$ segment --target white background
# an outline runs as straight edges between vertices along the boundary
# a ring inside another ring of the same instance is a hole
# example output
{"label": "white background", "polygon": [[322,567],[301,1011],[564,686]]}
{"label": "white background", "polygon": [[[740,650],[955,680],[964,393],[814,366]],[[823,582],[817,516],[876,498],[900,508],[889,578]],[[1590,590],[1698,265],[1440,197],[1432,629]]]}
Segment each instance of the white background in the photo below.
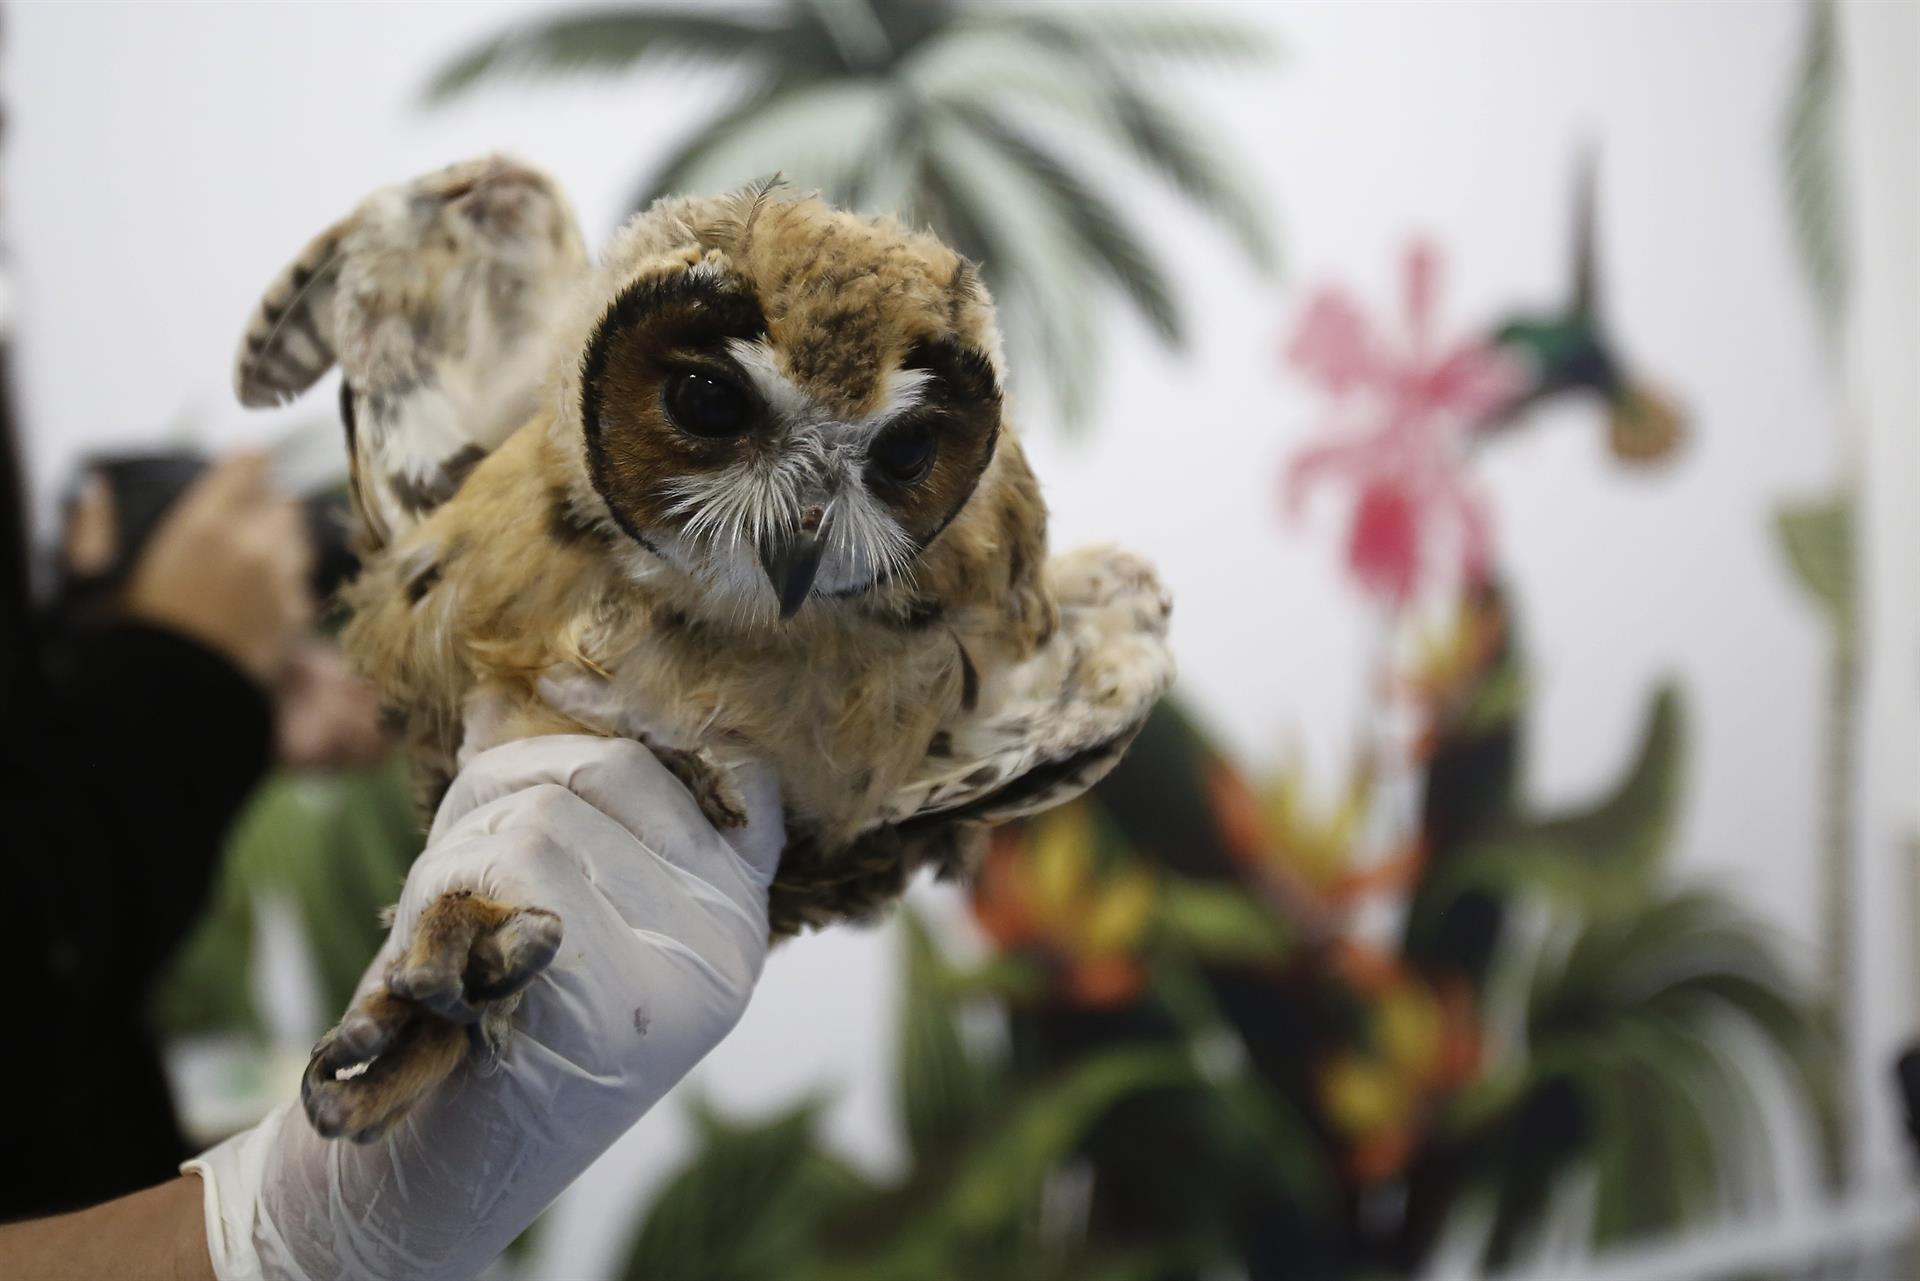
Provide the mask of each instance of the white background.
{"label": "white background", "polygon": [[[1272,27],[1284,54],[1273,70],[1198,74],[1180,80],[1271,200],[1286,267],[1266,282],[1200,219],[1157,190],[1140,190],[1134,210],[1163,246],[1194,330],[1191,352],[1174,358],[1121,318],[1092,431],[1068,440],[1031,395],[1022,414],[1062,543],[1120,538],[1154,557],[1175,589],[1183,691],[1251,769],[1268,768],[1295,742],[1330,787],[1365,706],[1366,615],[1339,573],[1340,505],[1318,503],[1302,528],[1282,523],[1273,496],[1283,460],[1314,428],[1314,401],[1275,356],[1309,287],[1347,281],[1390,315],[1407,238],[1431,234],[1445,252],[1444,321],[1456,331],[1565,296],[1572,169],[1582,144],[1598,145],[1607,308],[1630,361],[1690,411],[1690,448],[1668,469],[1632,475],[1611,464],[1596,411],[1565,407],[1489,451],[1482,471],[1535,668],[1526,777],[1538,805],[1576,801],[1617,777],[1656,682],[1680,681],[1693,728],[1679,869],[1723,884],[1777,925],[1807,974],[1817,967],[1817,795],[1827,631],[1784,568],[1770,526],[1780,503],[1820,494],[1837,476],[1844,423],[1871,439],[1875,640],[1860,909],[1872,1187],[1896,1188],[1904,1159],[1881,1083],[1892,1048],[1913,1030],[1911,855],[1900,853],[1914,798],[1913,327],[1915,10],[1899,4],[1849,6],[1848,41],[1866,101],[1852,127],[1858,228],[1869,256],[1846,375],[1829,377],[1791,244],[1778,167],[1779,129],[1803,26],[1797,4],[1690,3],[1238,5],[1240,16]],[[486,149],[511,150],[558,175],[598,241],[647,167],[725,93],[725,76],[666,70],[626,81],[496,88],[439,111],[420,107],[419,88],[444,57],[538,6],[514,4],[10,4],[5,35],[5,216],[19,268],[30,467],[42,505],[83,450],[175,436],[238,444],[326,410],[330,397],[276,416],[242,416],[226,390],[231,349],[257,292],[308,237],[373,186]],[[897,1159],[887,1086],[894,945],[887,933],[840,931],[777,952],[747,1022],[688,1086],[730,1111],[756,1111],[824,1091],[832,1139],[876,1170]],[[540,1275],[594,1275],[616,1258],[645,1192],[684,1151],[683,1116],[666,1106],[621,1141],[551,1219]]]}

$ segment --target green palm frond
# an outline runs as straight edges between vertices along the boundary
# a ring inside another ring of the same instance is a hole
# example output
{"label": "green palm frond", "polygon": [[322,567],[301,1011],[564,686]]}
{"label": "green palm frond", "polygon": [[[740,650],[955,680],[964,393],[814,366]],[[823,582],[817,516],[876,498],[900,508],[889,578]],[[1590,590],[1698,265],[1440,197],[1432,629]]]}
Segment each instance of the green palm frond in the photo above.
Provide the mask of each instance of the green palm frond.
{"label": "green palm frond", "polygon": [[1808,23],[1798,75],[1785,120],[1782,141],[1782,160],[1796,239],[1828,335],[1836,331],[1845,303],[1847,284],[1837,118],[1840,81],[1839,46],[1836,6],[1831,0],[1813,0],[1808,6]]}
{"label": "green palm frond", "polygon": [[672,190],[724,191],[779,171],[799,190],[818,190],[829,199],[844,202],[889,148],[894,131],[895,109],[884,83],[865,80],[827,80],[793,86],[757,102],[754,110],[730,113],[718,128],[703,132],[700,145],[676,157],[672,184],[655,183],[660,195]]}
{"label": "green palm frond", "polygon": [[969,117],[975,129],[1027,172],[1056,205],[1103,274],[1132,300],[1155,333],[1168,345],[1177,348],[1185,343],[1184,325],[1169,284],[1147,247],[1118,211],[1061,159],[991,116],[981,112]]}
{"label": "green palm frond", "polygon": [[1854,501],[1849,493],[1844,492],[1824,499],[1782,506],[1774,516],[1782,548],[1802,585],[1827,610],[1831,622],[1843,639],[1851,638],[1856,624],[1856,547]]}
{"label": "green palm frond", "polygon": [[[1837,1083],[1828,1021],[1780,964],[1768,934],[1726,901],[1700,892],[1681,892],[1652,900],[1635,913],[1585,917],[1574,924],[1572,941],[1531,976],[1522,1099],[1540,1090],[1572,1087],[1586,1140],[1560,1152],[1559,1173],[1584,1162],[1596,1177],[1595,1240],[1600,1244],[1673,1228],[1766,1191],[1753,1185],[1754,1143],[1770,1131],[1754,1075],[1756,1045],[1786,1073],[1815,1130],[1830,1171],[1837,1151]],[[1496,1230],[1494,1260],[1503,1262],[1516,1242]],[[1518,1224],[1539,1219],[1508,1207],[1496,1212]]]}
{"label": "green palm frond", "polygon": [[1047,40],[1033,40],[1017,28],[981,21],[958,29],[949,37],[919,50],[903,64],[900,75],[918,96],[948,105],[1006,112],[1006,104],[1017,103],[1094,134],[1153,177],[1166,182],[1222,223],[1241,247],[1263,269],[1272,269],[1277,259],[1268,216],[1252,182],[1207,140],[1208,131],[1188,118],[1165,97],[1148,92],[1136,75],[1092,47],[1050,31]]}
{"label": "green palm frond", "polygon": [[1086,403],[1098,369],[1097,321],[1082,285],[1097,272],[1085,244],[1075,232],[1073,222],[1033,174],[959,118],[942,112],[931,119],[927,163],[947,212],[957,215],[957,225],[978,238],[977,253],[992,284],[1012,283],[1011,322],[1016,331],[1031,330],[1047,377],[1064,408]]}
{"label": "green palm frond", "polygon": [[468,51],[441,69],[430,82],[426,93],[433,102],[453,98],[484,82],[511,76],[541,76],[624,71],[644,61],[681,59],[723,64],[763,56],[780,28],[766,22],[718,10],[685,11],[621,9],[581,13],[513,29]]}
{"label": "green palm frond", "polygon": [[704,1281],[764,1281],[796,1275],[795,1262],[811,1248],[823,1215],[871,1191],[860,1177],[818,1145],[815,1134],[818,1105],[810,1101],[760,1124],[732,1124],[704,1111],[699,1116],[701,1149],[653,1202],[621,1274],[627,1281],[660,1281],[664,1278],[700,1278]]}
{"label": "green palm frond", "polygon": [[918,1163],[940,1162],[983,1121],[998,1083],[994,1075],[969,1053],[962,1041],[954,989],[926,928],[912,911],[901,912],[907,955],[899,1031],[899,1101],[903,1132]]}
{"label": "green palm frond", "polygon": [[[1245,175],[1217,151],[1208,133],[1141,78],[1148,65],[1171,58],[1248,62],[1270,55],[1263,35],[1228,18],[1178,6],[1130,5],[1073,10],[1001,8],[949,0],[790,0],[754,10],[634,9],[572,14],[516,29],[471,51],[438,73],[430,95],[442,99],[503,75],[609,71],[677,57],[746,67],[740,97],[675,147],[641,186],[635,208],[672,192],[726,190],[776,171],[844,206],[897,215],[929,227],[981,263],[1014,332],[1032,343],[1066,422],[1077,422],[1089,406],[1100,365],[1102,287],[1115,286],[1162,342],[1178,347],[1185,330],[1165,269],[1110,196],[1062,147],[1085,133],[1121,160],[1170,185],[1222,226],[1263,271],[1277,258],[1261,203]],[[1024,127],[1042,116],[1063,138]]]}
{"label": "green palm frond", "polygon": [[1560,903],[1590,909],[1633,912],[1649,891],[1671,839],[1683,786],[1685,718],[1677,690],[1667,687],[1656,696],[1628,772],[1610,793],[1582,811],[1545,818],[1514,817],[1463,847],[1451,866],[1434,876],[1434,902],[1425,911],[1432,918],[1460,891],[1479,887],[1507,893],[1517,889],[1547,894]]}
{"label": "green palm frond", "polygon": [[1278,261],[1267,216],[1242,173],[1236,172],[1206,139],[1201,128],[1167,103],[1129,86],[1116,86],[1115,101],[1118,119],[1136,155],[1194,202],[1223,222],[1247,253],[1264,269],[1272,269]]}
{"label": "green palm frond", "polygon": [[1135,3],[1012,8],[975,17],[974,21],[984,26],[999,26],[1055,40],[1070,47],[1159,58],[1173,56],[1219,61],[1265,62],[1276,54],[1275,44],[1264,33],[1190,5]]}

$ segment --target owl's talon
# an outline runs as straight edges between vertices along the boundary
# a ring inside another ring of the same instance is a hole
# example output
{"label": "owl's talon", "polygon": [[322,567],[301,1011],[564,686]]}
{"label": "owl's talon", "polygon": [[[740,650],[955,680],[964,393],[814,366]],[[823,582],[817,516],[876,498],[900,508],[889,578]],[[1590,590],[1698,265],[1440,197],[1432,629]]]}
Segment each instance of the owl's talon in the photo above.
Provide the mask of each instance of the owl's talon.
{"label": "owl's talon", "polygon": [[475,941],[465,972],[465,999],[476,1004],[498,1002],[520,993],[555,958],[564,933],[559,916],[543,909],[529,908],[516,910],[504,922]]}
{"label": "owl's talon", "polygon": [[705,817],[717,828],[730,829],[745,826],[748,820],[746,804],[729,770],[707,751],[669,748],[648,742],[648,746],[658,760],[689,792]]}
{"label": "owl's talon", "polygon": [[[374,990],[357,1001],[340,1026],[319,1041],[303,1076],[301,1094],[304,1108],[316,1131],[326,1138],[344,1137],[363,1144],[381,1136],[422,1095],[456,1066],[462,1046],[456,1027],[385,991]],[[369,1055],[359,1047],[377,1043],[379,1050]]]}
{"label": "owl's talon", "polygon": [[334,1033],[339,1045],[356,1060],[366,1060],[375,1057],[385,1049],[390,1041],[392,1029],[361,1010],[352,1010],[342,1021]]}
{"label": "owl's talon", "polygon": [[545,909],[512,907],[460,890],[437,899],[424,910],[414,927],[412,945],[390,967],[384,986],[365,993],[315,1049],[302,1082],[302,1102],[313,1126],[324,1137],[369,1142],[382,1135],[469,1056],[480,1072],[495,1070],[510,1036],[512,1014],[526,986],[552,962],[562,938],[561,918]]}
{"label": "owl's talon", "polygon": [[472,1061],[476,1070],[485,1075],[497,1071],[504,1056],[511,1029],[511,1012],[518,1003],[517,999],[499,1002],[489,1008],[480,1020],[467,1028]]}
{"label": "owl's talon", "polygon": [[461,1023],[472,1022],[477,1015],[466,1003],[461,974],[436,964],[422,967],[397,968],[387,979],[388,990],[396,996],[415,1003],[445,1018]]}

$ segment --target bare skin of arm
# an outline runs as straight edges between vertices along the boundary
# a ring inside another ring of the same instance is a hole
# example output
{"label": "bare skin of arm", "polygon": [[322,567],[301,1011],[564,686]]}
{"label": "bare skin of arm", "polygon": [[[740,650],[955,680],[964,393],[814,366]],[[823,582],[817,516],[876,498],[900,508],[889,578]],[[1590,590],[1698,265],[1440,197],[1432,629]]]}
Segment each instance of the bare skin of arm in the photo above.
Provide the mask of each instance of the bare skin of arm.
{"label": "bare skin of arm", "polygon": [[189,1175],[100,1205],[53,1217],[0,1225],[0,1274],[52,1281],[85,1281],[106,1276],[128,1281],[215,1281],[206,1241],[201,1179]]}

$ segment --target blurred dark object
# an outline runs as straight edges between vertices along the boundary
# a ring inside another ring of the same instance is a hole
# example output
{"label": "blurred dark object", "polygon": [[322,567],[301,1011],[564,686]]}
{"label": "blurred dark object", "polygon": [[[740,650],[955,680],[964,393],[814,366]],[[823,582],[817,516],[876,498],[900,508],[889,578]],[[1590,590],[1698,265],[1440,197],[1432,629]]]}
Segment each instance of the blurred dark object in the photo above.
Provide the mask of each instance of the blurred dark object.
{"label": "blurred dark object", "polygon": [[1895,1063],[1895,1078],[1904,1111],[1908,1136],[1914,1145],[1916,1158],[1920,1160],[1920,1045],[1903,1053]]}
{"label": "blurred dark object", "polygon": [[[100,455],[84,459],[70,488],[66,508],[70,523],[92,478],[104,487],[111,516],[110,535],[98,558],[62,557],[57,593],[57,612],[64,617],[86,616],[110,601],[125,585],[134,564],[172,505],[210,465],[206,456],[192,450]],[[359,570],[349,539],[349,504],[344,492],[332,490],[300,498],[313,551],[313,568],[310,584],[316,600],[324,602]]]}
{"label": "blurred dark object", "polygon": [[0,937],[0,962],[16,983],[19,1026],[63,1029],[55,1040],[0,1063],[0,1118],[11,1158],[0,1172],[0,1220],[46,1213],[101,1201],[171,1177],[186,1154],[142,1007],[150,979],[192,924],[205,900],[222,834],[270,762],[273,722],[265,695],[224,659],[176,634],[130,621],[77,630],[50,645],[27,590],[24,506],[0,346],[0,498],[8,517],[0,531],[0,607],[6,615],[0,646],[0,704],[7,729],[0,796],[9,820],[0,863],[19,908],[15,925]]}

